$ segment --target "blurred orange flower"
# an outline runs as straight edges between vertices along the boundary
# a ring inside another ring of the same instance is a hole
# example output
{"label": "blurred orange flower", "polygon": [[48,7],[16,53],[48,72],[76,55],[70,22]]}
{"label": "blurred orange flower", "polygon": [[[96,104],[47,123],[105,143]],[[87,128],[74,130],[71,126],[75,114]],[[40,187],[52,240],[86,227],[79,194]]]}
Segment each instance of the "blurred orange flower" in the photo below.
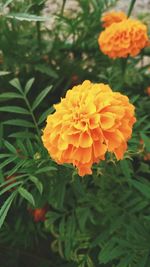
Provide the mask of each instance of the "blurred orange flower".
{"label": "blurred orange flower", "polygon": [[31,211],[31,213],[33,216],[35,222],[44,221],[45,221],[45,216],[47,212],[47,208],[45,207],[41,208],[37,208]]}
{"label": "blurred orange flower", "polygon": [[150,95],[150,86],[148,87],[147,88],[145,91],[149,97]]}
{"label": "blurred orange flower", "polygon": [[116,12],[118,11],[113,11],[109,12],[103,15],[101,20],[103,23],[102,27],[103,26],[105,28],[110,26],[111,24],[120,22],[126,19],[127,19],[127,17],[125,13],[120,11]]}
{"label": "blurred orange flower", "polygon": [[131,19],[127,19],[123,21],[118,23],[114,23],[107,28],[103,31],[101,33],[99,36],[98,41],[101,51],[105,54],[114,59],[117,58],[124,58],[130,55],[130,56],[134,57],[135,56],[146,46],[148,41],[147,28],[143,23],[137,20]]}
{"label": "blurred orange flower", "polygon": [[150,153],[148,153],[144,155],[144,161],[150,161]]}
{"label": "blurred orange flower", "polygon": [[70,163],[77,167],[79,175],[83,176],[87,174],[92,174],[91,168],[93,163],[97,163],[101,160],[105,160],[105,153],[108,151],[113,152],[118,160],[123,158],[123,156],[127,148],[127,140],[131,137],[132,127],[136,120],[134,116],[134,106],[129,103],[128,97],[116,92],[112,92],[111,88],[107,85],[101,84],[94,84],[87,80],[80,85],[72,87],[74,88],[68,91],[65,98],[61,100],[60,104],[55,105],[56,112],[54,114],[47,116],[47,124],[43,132],[42,139],[45,147],[53,159],[59,164]]}

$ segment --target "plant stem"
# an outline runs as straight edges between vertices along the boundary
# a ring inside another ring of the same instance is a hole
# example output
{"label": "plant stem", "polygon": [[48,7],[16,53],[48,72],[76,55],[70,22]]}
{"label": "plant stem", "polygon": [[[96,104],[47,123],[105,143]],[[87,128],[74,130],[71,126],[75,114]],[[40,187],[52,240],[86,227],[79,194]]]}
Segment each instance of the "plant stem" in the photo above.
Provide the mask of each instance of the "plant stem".
{"label": "plant stem", "polygon": [[127,17],[130,17],[131,14],[135,3],[137,1],[135,0],[131,0],[131,2],[127,13]]}
{"label": "plant stem", "polygon": [[122,76],[122,84],[121,89],[123,89],[124,85],[125,77],[127,62],[128,58],[121,58],[121,62]]}
{"label": "plant stem", "polygon": [[37,39],[39,50],[40,54],[41,52],[41,35],[40,22],[38,21],[36,22],[37,34]]}
{"label": "plant stem", "polygon": [[33,112],[29,102],[25,94],[23,94],[24,99],[27,106],[31,115],[33,122],[34,123],[37,134],[41,142],[41,136],[40,131],[38,125],[36,121],[36,119]]}
{"label": "plant stem", "polygon": [[65,4],[66,4],[66,0],[63,0],[63,3],[61,9],[61,13],[60,11],[61,16],[63,16]]}

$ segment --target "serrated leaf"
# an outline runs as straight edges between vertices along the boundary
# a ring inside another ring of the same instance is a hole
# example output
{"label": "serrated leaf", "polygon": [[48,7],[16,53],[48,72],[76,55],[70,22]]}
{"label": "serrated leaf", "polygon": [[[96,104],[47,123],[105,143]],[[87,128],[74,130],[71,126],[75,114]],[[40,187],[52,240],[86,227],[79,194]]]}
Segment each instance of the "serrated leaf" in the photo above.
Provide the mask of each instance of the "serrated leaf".
{"label": "serrated leaf", "polygon": [[22,13],[10,13],[6,16],[9,18],[14,19],[21,21],[30,21],[28,22],[32,21],[36,21],[34,22],[39,21],[45,21],[49,19],[48,17],[38,16],[32,14]]}
{"label": "serrated leaf", "polygon": [[16,78],[13,79],[9,82],[11,85],[17,89],[18,89],[18,91],[22,93],[22,87],[19,80]]}
{"label": "serrated leaf", "polygon": [[43,113],[42,114],[39,119],[38,124],[39,125],[46,120],[47,116],[52,113],[53,113],[54,109],[55,111],[54,107],[52,107],[48,109]]}
{"label": "serrated leaf", "polygon": [[35,80],[35,78],[32,78],[26,83],[25,88],[25,94],[29,94],[28,93],[30,90]]}
{"label": "serrated leaf", "polygon": [[34,183],[38,190],[41,195],[42,195],[43,189],[43,185],[42,184],[37,177],[33,176],[30,176],[29,179]]}
{"label": "serrated leaf", "polygon": [[20,187],[18,191],[21,196],[28,201],[31,205],[35,206],[35,202],[33,197],[31,193],[26,190],[25,188],[21,187]]}
{"label": "serrated leaf", "polygon": [[50,91],[52,88],[52,86],[50,86],[48,87],[43,90],[42,91],[36,98],[34,102],[33,101],[32,110],[35,110],[46,96]]}
{"label": "serrated leaf", "polygon": [[12,113],[15,113],[29,115],[30,114],[29,111],[24,108],[16,106],[3,106],[5,107],[0,107],[0,111]]}
{"label": "serrated leaf", "polygon": [[14,200],[15,196],[16,196],[16,192],[15,192],[11,194],[4,203],[0,210],[0,228],[1,228],[3,224],[8,212],[13,200]]}
{"label": "serrated leaf", "polygon": [[30,128],[34,128],[34,125],[30,122],[26,120],[20,119],[12,119],[10,120],[4,121],[3,124],[17,126],[25,127]]}

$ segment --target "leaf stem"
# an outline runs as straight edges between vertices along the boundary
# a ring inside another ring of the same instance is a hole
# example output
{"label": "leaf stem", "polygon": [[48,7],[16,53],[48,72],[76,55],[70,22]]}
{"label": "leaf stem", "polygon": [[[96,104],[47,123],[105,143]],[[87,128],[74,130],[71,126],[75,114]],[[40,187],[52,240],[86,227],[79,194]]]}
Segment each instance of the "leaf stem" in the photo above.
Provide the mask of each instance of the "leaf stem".
{"label": "leaf stem", "polygon": [[127,13],[127,17],[130,17],[131,14],[135,3],[137,1],[135,0],[131,0],[131,2]]}
{"label": "leaf stem", "polygon": [[34,123],[37,134],[41,142],[41,136],[39,128],[35,117],[30,104],[25,94],[23,92],[23,96],[26,104],[31,115],[33,122]]}
{"label": "leaf stem", "polygon": [[41,53],[41,31],[40,27],[41,29],[40,25],[41,26],[39,21],[36,22],[37,36],[37,40],[39,49],[39,53]]}

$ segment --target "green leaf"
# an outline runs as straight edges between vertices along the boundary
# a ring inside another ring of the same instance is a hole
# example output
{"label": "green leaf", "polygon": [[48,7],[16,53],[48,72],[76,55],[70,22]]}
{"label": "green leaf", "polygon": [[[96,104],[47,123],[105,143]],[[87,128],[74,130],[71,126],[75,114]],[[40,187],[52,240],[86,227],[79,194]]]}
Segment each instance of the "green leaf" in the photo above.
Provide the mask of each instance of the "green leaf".
{"label": "green leaf", "polygon": [[4,76],[10,74],[12,72],[4,71],[0,71],[0,76]]}
{"label": "green leaf", "polygon": [[150,138],[148,137],[143,133],[141,133],[141,137],[145,144],[146,148],[147,151],[150,152]]}
{"label": "green leaf", "polygon": [[127,267],[131,266],[129,265],[132,261],[134,259],[135,255],[132,253],[133,254],[128,254],[124,257],[121,259],[119,263],[116,267]]}
{"label": "green leaf", "polygon": [[0,148],[2,147],[3,139],[4,131],[3,127],[4,128],[2,123],[0,123]]}
{"label": "green leaf", "polygon": [[22,13],[9,13],[6,17],[13,19],[16,19],[20,21],[30,21],[28,22],[32,21],[36,21],[34,22],[39,21],[45,21],[49,19],[48,17],[38,16],[32,14]]}
{"label": "green leaf", "polygon": [[34,128],[34,125],[30,122],[26,120],[20,119],[13,119],[5,121],[4,122],[3,124],[10,125],[19,126],[23,127]]}
{"label": "green leaf", "polygon": [[3,6],[3,8],[5,8],[12,2],[14,1],[12,0],[7,0]]}
{"label": "green leaf", "polygon": [[13,167],[15,168],[13,168],[8,172],[8,176],[14,175],[24,164],[26,161],[27,160],[22,159],[24,160],[19,160],[18,163]]}
{"label": "green leaf", "polygon": [[0,196],[4,194],[6,192],[7,192],[12,189],[21,184],[22,184],[22,181],[15,182],[11,182],[11,180],[8,182],[12,184],[7,184],[9,185],[0,191]]}
{"label": "green leaf", "polygon": [[30,90],[32,86],[33,82],[34,84],[35,78],[32,78],[26,83],[25,88],[25,94],[27,94]]}
{"label": "green leaf", "polygon": [[22,93],[22,88],[20,82],[17,78],[15,78],[11,80],[10,83],[11,85],[17,89],[18,89],[18,91]]}
{"label": "green leaf", "polygon": [[0,94],[0,99],[6,100],[11,99],[18,98],[22,99],[23,97],[19,94],[12,92],[8,92]]}
{"label": "green leaf", "polygon": [[[24,180],[27,176],[27,174],[23,174],[19,175],[17,173],[17,175],[12,178],[11,177],[11,182],[14,182],[19,179],[24,178]],[[0,188],[4,188],[3,187],[8,185],[10,182],[9,180],[5,180],[4,183],[3,181],[1,185],[0,183]]]}
{"label": "green leaf", "polygon": [[146,252],[145,255],[143,255],[136,265],[136,267],[146,267],[147,260],[149,255],[149,252]]}
{"label": "green leaf", "polygon": [[150,182],[149,184],[145,184],[135,180],[133,180],[132,183],[133,186],[139,191],[147,198],[150,199]]}
{"label": "green leaf", "polygon": [[16,159],[17,159],[18,156],[13,156],[9,158],[4,161],[0,164],[0,169],[4,168],[6,166],[12,162]]}
{"label": "green leaf", "polygon": [[0,159],[7,157],[10,157],[12,155],[10,154],[0,154]]}
{"label": "green leaf", "polygon": [[10,134],[8,137],[16,138],[25,139],[31,138],[35,139],[35,135],[32,133],[24,131],[25,132],[18,132]]}
{"label": "green leaf", "polygon": [[50,66],[46,66],[41,64],[37,65],[36,65],[35,69],[40,72],[44,74],[46,74],[51,77],[57,79],[58,79],[58,75],[56,71],[53,70]]}
{"label": "green leaf", "polygon": [[20,187],[18,191],[20,195],[28,201],[31,205],[35,206],[35,202],[33,197],[31,193],[28,192],[25,188],[21,187]]}
{"label": "green leaf", "polygon": [[5,139],[4,144],[7,148],[8,150],[14,154],[17,154],[16,148],[11,144],[7,141]]}
{"label": "green leaf", "polygon": [[54,107],[52,107],[48,109],[43,113],[42,114],[39,119],[38,124],[38,125],[45,121],[48,115],[54,112],[55,108],[54,110]]}
{"label": "green leaf", "polygon": [[130,180],[131,178],[131,173],[132,171],[129,164],[129,162],[125,159],[120,161],[121,169],[125,177]]}
{"label": "green leaf", "polygon": [[78,207],[76,210],[76,212],[78,220],[79,226],[81,230],[82,231],[84,232],[85,227],[87,219],[90,218],[91,214],[90,207]]}
{"label": "green leaf", "polygon": [[32,110],[35,110],[46,96],[50,91],[52,88],[52,86],[50,86],[48,87],[43,90],[42,91],[36,98],[34,102],[33,101]]}
{"label": "green leaf", "polygon": [[53,224],[56,220],[62,216],[60,213],[57,213],[53,211],[49,211],[51,212],[47,212],[46,216],[47,218],[47,222],[46,220],[47,226]]}
{"label": "green leaf", "polygon": [[30,176],[29,179],[34,183],[38,190],[41,195],[42,195],[43,189],[43,185],[42,184],[37,177],[33,176]]}
{"label": "green leaf", "polygon": [[47,172],[52,171],[57,171],[57,168],[53,166],[48,166],[41,168],[36,171],[35,173],[38,174]]}
{"label": "green leaf", "polygon": [[15,106],[3,106],[5,107],[0,107],[0,111],[12,113],[24,114],[29,115],[30,114],[29,111],[21,107]]}
{"label": "green leaf", "polygon": [[0,228],[1,228],[3,224],[8,212],[13,200],[14,200],[15,196],[16,196],[16,192],[13,192],[7,199],[4,203],[0,210]]}

